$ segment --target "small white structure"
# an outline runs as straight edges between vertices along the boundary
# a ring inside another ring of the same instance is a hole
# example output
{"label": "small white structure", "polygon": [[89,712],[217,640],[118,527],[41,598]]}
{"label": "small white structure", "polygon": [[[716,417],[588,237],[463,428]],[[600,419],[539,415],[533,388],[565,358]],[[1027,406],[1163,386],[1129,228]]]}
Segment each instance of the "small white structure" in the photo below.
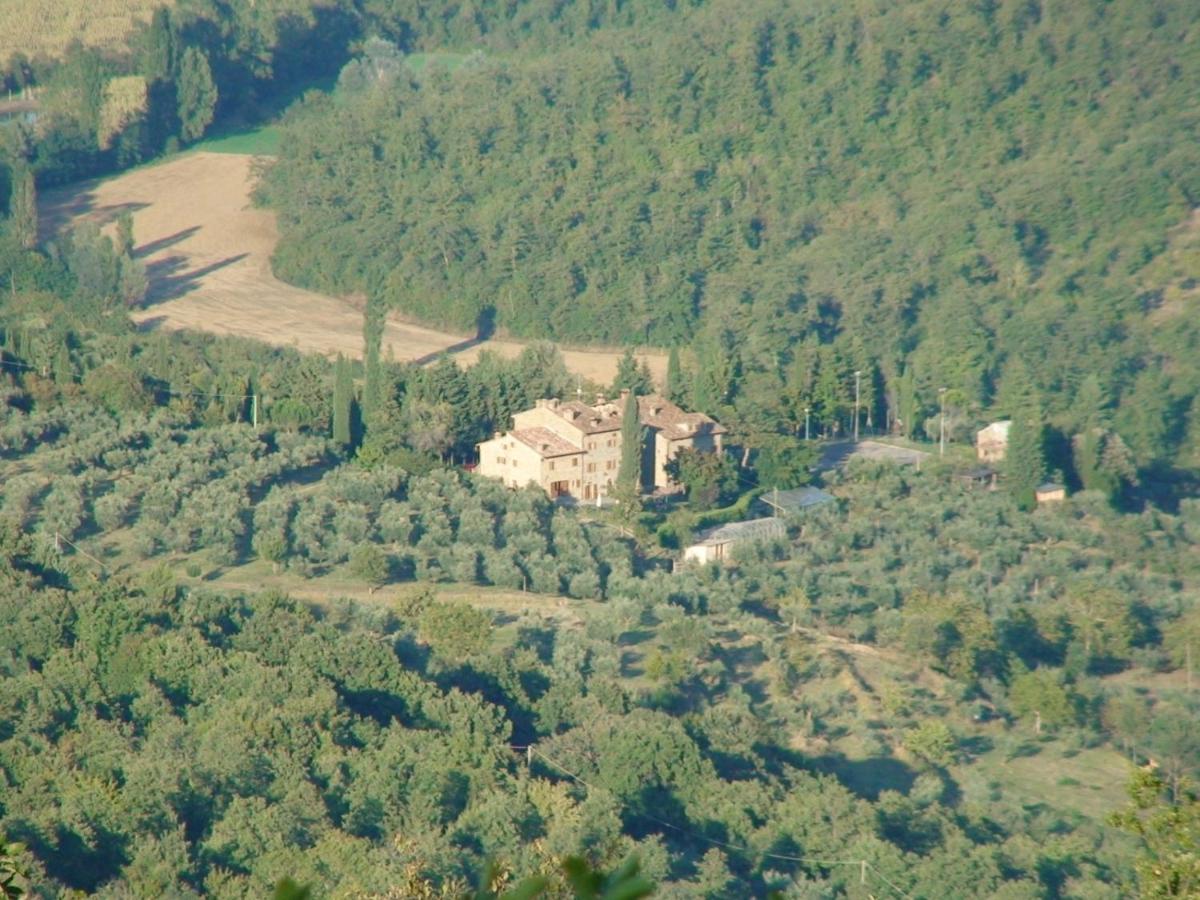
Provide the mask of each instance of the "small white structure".
{"label": "small white structure", "polygon": [[977,459],[981,462],[988,463],[1003,461],[1006,455],[1008,445],[1010,428],[1012,424],[1011,420],[1002,420],[990,424],[978,432],[976,438]]}
{"label": "small white structure", "polygon": [[786,527],[782,519],[772,517],[729,523],[710,529],[702,533],[697,541],[685,549],[683,558],[685,562],[705,563],[724,560],[728,557],[733,547],[743,544],[767,541],[785,537],[787,532]]}
{"label": "small white structure", "polygon": [[1060,502],[1065,500],[1066,496],[1065,487],[1060,484],[1047,482],[1040,485],[1035,489],[1035,496],[1037,504],[1041,505],[1045,503]]}

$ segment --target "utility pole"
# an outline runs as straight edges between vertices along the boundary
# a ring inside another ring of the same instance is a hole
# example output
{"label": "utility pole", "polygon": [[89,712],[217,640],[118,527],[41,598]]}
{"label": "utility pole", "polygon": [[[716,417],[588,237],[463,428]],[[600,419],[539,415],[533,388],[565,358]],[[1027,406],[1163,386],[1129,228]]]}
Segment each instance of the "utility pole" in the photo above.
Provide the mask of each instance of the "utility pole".
{"label": "utility pole", "polygon": [[854,423],[853,436],[856,444],[859,439],[859,420],[860,398],[860,384],[861,370],[854,371],[855,381],[855,396]]}
{"label": "utility pole", "polygon": [[940,411],[939,434],[939,456],[944,456],[945,442],[945,401],[946,387],[938,388]]}
{"label": "utility pole", "polygon": [[805,416],[805,440],[810,441],[810,407],[806,405],[804,410]]}

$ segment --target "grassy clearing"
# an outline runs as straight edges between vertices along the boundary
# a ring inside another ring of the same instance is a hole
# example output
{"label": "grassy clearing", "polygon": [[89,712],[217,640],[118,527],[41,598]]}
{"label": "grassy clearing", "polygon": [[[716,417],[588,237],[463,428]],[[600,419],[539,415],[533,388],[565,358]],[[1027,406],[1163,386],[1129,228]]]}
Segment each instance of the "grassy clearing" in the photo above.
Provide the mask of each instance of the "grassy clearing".
{"label": "grassy clearing", "polygon": [[[967,765],[954,766],[952,773],[962,792],[964,801],[986,805],[994,796],[1002,794],[1030,808],[1044,806],[1051,801],[1056,811],[1101,821],[1126,803],[1125,786],[1129,780],[1130,762],[1109,747],[1074,750],[1054,738],[1041,742],[1031,739],[1021,742],[1015,728],[997,739],[995,748],[984,753]],[[998,725],[993,733],[1001,735]]]}
{"label": "grassy clearing", "polygon": [[109,49],[119,47],[139,21],[148,21],[156,7],[171,5],[169,0],[21,0],[0,0],[0,66],[8,61],[14,53],[21,52],[30,57],[44,56],[59,57],[74,39],[81,41],[84,45]]}
{"label": "grassy clearing", "polygon": [[281,137],[279,129],[274,124],[261,127],[225,134],[210,138],[193,145],[192,150],[202,152],[266,156],[272,156],[277,153]]}

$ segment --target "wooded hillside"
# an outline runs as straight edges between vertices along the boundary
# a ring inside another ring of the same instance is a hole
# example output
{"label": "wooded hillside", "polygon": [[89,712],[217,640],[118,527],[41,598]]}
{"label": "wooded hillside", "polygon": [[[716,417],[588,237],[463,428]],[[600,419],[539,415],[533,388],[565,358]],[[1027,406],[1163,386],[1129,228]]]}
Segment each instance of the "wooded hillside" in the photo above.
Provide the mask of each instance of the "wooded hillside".
{"label": "wooded hillside", "polygon": [[757,398],[776,419],[792,422],[806,403],[836,421],[854,369],[879,370],[869,387],[880,425],[890,415],[910,431],[936,404],[940,386],[964,409],[1011,413],[1019,403],[1005,387],[1036,392],[1047,414],[1074,429],[1070,410],[1086,380],[1144,464],[1171,458],[1197,428],[1194,294],[1187,272],[1191,211],[1200,193],[1194,86],[1200,62],[1194,35],[1200,10],[1187,3],[916,3],[862,7],[828,2],[744,4],[718,1],[672,11],[635,3],[616,17],[568,21],[574,6],[539,30],[479,14],[476,33],[426,22],[390,31],[417,47],[441,40],[472,54],[449,66],[406,67],[401,51],[375,41],[345,70],[334,96],[312,96],[291,116],[280,159],[268,174],[261,195],[279,211],[284,235],[275,263],[285,278],[325,291],[366,290],[391,306],[440,325],[471,327],[483,316],[513,333],[582,341],[693,343],[706,362],[701,407]]}

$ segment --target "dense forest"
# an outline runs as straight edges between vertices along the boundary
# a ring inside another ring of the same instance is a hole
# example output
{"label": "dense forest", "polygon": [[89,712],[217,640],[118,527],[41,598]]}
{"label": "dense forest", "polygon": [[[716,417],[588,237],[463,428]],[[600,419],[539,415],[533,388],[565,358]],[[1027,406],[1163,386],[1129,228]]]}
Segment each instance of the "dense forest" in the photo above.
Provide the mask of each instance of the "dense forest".
{"label": "dense forest", "polygon": [[694,403],[712,414],[733,403],[746,415],[794,426],[808,405],[822,423],[845,423],[853,370],[866,371],[875,424],[918,436],[943,387],[964,412],[1022,415],[1023,395],[1035,392],[1040,415],[1071,435],[1086,429],[1081,406],[1102,407],[1140,466],[1195,465],[1199,376],[1189,235],[1200,186],[1193,84],[1199,76],[1194,3],[1022,3],[867,5],[766,3],[628,4],[618,16],[550,17],[558,29],[537,29],[480,12],[476,24],[429,36],[464,54],[418,69],[404,65],[405,43],[369,42],[331,95],[313,94],[289,114],[282,154],[266,174],[261,197],[279,212],[284,237],[275,262],[283,277],[326,291],[365,291],[387,306],[442,325],[471,329],[482,316],[514,334],[587,342],[640,342],[693,347],[705,365]]}

